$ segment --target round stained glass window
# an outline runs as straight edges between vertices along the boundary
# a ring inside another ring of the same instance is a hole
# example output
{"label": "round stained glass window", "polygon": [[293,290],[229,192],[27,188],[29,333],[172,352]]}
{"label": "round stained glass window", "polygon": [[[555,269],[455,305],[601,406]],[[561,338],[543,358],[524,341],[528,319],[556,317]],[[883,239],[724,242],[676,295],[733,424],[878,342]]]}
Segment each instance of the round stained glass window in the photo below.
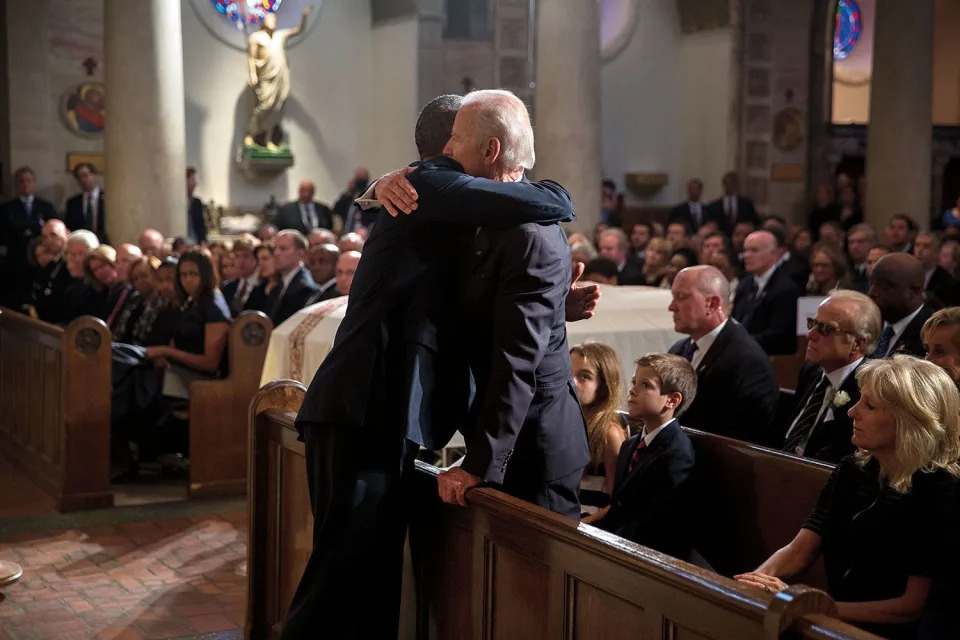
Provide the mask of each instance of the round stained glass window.
{"label": "round stained glass window", "polygon": [[214,7],[217,11],[234,23],[240,23],[244,21],[250,25],[259,25],[267,13],[276,12],[283,0],[211,0]]}
{"label": "round stained glass window", "polygon": [[834,35],[833,52],[834,58],[840,60],[847,58],[854,50],[862,32],[862,19],[859,4],[854,0],[838,0]]}

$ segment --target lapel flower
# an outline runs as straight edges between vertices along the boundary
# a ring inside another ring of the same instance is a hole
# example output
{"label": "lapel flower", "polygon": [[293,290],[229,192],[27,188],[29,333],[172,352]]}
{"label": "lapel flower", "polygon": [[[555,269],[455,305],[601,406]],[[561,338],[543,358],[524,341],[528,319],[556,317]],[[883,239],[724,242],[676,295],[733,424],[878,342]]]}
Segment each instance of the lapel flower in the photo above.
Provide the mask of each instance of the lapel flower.
{"label": "lapel flower", "polygon": [[851,399],[848,393],[842,390],[835,393],[831,399],[830,406],[835,409],[838,409],[850,403]]}

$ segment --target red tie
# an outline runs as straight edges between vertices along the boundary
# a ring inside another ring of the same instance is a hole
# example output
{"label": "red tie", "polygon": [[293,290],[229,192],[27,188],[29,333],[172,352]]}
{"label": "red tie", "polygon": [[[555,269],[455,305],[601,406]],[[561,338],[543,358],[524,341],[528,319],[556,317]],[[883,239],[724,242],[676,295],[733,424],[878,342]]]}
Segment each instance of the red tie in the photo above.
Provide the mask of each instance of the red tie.
{"label": "red tie", "polygon": [[639,441],[632,455],[627,468],[627,473],[631,472],[639,460],[640,456],[640,453],[647,445],[645,438],[641,436]]}

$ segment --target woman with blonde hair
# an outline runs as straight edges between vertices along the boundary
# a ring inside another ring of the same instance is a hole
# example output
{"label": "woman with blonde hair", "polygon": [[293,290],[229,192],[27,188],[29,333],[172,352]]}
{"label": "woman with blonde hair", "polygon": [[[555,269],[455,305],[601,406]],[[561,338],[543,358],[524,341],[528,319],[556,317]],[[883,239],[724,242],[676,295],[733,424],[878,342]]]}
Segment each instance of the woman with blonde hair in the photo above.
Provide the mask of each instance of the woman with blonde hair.
{"label": "woman with blonde hair", "polygon": [[669,264],[669,260],[673,252],[673,248],[670,242],[662,238],[654,237],[649,240],[646,249],[645,259],[643,267],[643,276],[647,286],[659,287],[665,277]]}
{"label": "woman with blonde hair", "polygon": [[923,324],[920,334],[926,355],[926,360],[940,366],[960,387],[960,307],[947,307],[936,312]]}
{"label": "woman with blonde hair", "polygon": [[850,289],[847,260],[842,251],[833,244],[826,242],[818,242],[811,251],[810,256],[811,273],[809,277],[805,293],[810,296],[825,296],[837,289]]}
{"label": "woman with blonde hair", "polygon": [[787,587],[781,579],[800,573],[823,554],[829,593],[837,603],[840,618],[888,638],[914,638],[934,580],[946,560],[952,556],[956,538],[954,496],[960,471],[960,394],[952,380],[939,366],[910,356],[900,355],[863,364],[856,375],[861,392],[860,401],[850,409],[856,453],[841,460],[821,491],[819,502],[794,540],[771,556],[755,571],[734,578],[772,594]]}
{"label": "woman with blonde hair", "polygon": [[627,433],[620,420],[619,408],[623,395],[619,358],[612,348],[602,343],[588,342],[572,347],[571,360],[575,383],[587,424],[588,438],[591,460],[585,472],[581,488],[581,504],[598,507],[606,506],[612,493],[618,455]]}

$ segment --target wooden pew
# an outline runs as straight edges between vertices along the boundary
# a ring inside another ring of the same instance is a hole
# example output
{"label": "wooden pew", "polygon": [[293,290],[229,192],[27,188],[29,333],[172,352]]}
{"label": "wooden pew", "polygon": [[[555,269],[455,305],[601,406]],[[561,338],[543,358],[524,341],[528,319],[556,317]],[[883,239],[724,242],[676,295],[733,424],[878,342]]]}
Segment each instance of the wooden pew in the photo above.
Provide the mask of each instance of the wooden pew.
{"label": "wooden pew", "polygon": [[[586,525],[579,525],[491,489],[472,490],[468,509],[442,505],[436,497],[436,468],[419,462],[415,481],[420,511],[412,516],[411,541],[418,592],[415,624],[401,631],[401,637],[430,639],[489,638],[728,638],[864,640],[875,637],[834,619],[835,605],[825,593],[799,584],[778,595],[766,594],[714,573],[652,551]],[[250,528],[248,550],[249,592],[245,638],[278,638],[284,616],[310,552],[312,531],[302,449],[292,423],[304,395],[302,384],[280,380],[262,389],[250,407]],[[710,451],[711,443],[697,448]]]}
{"label": "wooden pew", "polygon": [[263,365],[273,324],[265,314],[255,311],[247,311],[239,315],[230,327],[227,350],[228,374],[223,379],[192,382],[189,392],[190,497],[201,497],[243,494],[247,490],[248,426],[248,413],[251,402],[258,390]]}
{"label": "wooden pew", "polygon": [[800,371],[805,362],[805,357],[807,338],[804,336],[798,336],[797,341],[797,352],[793,354],[769,356],[780,388],[795,390]]}
{"label": "wooden pew", "polygon": [[61,328],[5,308],[0,310],[0,448],[6,459],[51,497],[54,507],[61,512],[113,506],[109,482],[111,363],[111,335],[104,322],[92,317],[82,317]]}
{"label": "wooden pew", "polygon": [[[694,545],[699,554],[720,574],[730,576],[753,570],[777,550],[792,540],[815,505],[821,489],[834,465],[797,457],[748,443],[698,431],[687,429],[695,449],[701,519],[711,525],[697,531]],[[796,580],[823,590],[827,586],[821,561],[808,571]]]}

